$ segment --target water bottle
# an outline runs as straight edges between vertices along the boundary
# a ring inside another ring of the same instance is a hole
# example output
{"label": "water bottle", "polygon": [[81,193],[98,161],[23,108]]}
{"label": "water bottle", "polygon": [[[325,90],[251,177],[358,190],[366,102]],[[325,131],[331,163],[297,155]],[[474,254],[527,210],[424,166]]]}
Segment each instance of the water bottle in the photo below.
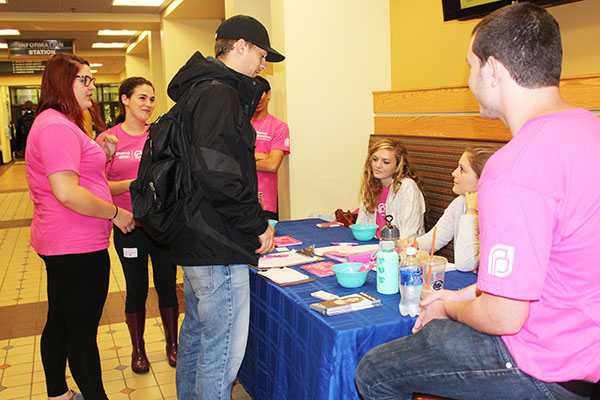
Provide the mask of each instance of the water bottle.
{"label": "water bottle", "polygon": [[398,251],[400,238],[400,233],[398,228],[394,225],[392,225],[393,215],[386,215],[385,218],[387,224],[381,229],[380,234],[381,241],[393,241],[397,252]]}
{"label": "water bottle", "polygon": [[421,294],[423,287],[423,275],[422,268],[418,259],[416,256],[416,250],[413,246],[406,248],[406,257],[403,261],[399,269],[400,279],[400,290],[401,298],[399,308],[401,315],[414,317],[420,314],[421,310],[418,304],[419,304]]}
{"label": "water bottle", "polygon": [[380,243],[380,248],[377,253],[376,257],[377,267],[377,291],[382,294],[394,294],[398,293],[399,265],[399,259],[398,254],[395,249],[394,242],[392,241],[386,241],[382,240]]}

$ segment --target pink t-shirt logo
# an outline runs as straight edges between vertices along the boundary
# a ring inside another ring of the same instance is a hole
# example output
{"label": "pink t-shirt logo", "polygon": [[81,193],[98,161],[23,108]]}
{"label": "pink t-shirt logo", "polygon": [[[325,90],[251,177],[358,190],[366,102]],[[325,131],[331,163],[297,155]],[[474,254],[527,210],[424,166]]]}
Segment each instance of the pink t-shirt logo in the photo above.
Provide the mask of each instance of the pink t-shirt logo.
{"label": "pink t-shirt logo", "polygon": [[511,274],[513,265],[515,249],[515,247],[498,244],[491,247],[490,254],[488,261],[488,274],[501,278],[509,276]]}
{"label": "pink t-shirt logo", "polygon": [[141,159],[142,155],[142,150],[138,150],[134,151],[134,157],[137,161],[137,159]]}

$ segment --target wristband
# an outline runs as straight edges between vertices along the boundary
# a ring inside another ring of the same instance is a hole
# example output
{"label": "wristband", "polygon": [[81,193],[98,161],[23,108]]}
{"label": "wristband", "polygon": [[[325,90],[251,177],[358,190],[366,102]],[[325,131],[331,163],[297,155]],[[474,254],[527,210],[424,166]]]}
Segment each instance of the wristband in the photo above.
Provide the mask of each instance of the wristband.
{"label": "wristband", "polygon": [[111,222],[117,217],[118,213],[118,208],[115,204],[115,213],[113,217],[108,220]]}

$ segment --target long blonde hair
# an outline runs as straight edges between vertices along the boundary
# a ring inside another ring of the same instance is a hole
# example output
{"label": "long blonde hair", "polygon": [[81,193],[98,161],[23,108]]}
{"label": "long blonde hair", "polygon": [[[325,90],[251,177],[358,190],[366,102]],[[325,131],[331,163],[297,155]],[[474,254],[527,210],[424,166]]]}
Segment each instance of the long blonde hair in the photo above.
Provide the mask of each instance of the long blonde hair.
{"label": "long blonde hair", "polygon": [[402,178],[410,178],[414,180],[421,189],[421,184],[420,179],[413,169],[407,156],[407,151],[403,144],[398,140],[385,138],[373,144],[370,148],[364,166],[360,192],[360,199],[366,211],[370,213],[374,212],[377,206],[383,187],[379,179],[374,177],[371,167],[371,159],[374,153],[380,150],[390,150],[394,152],[397,164],[397,166],[392,176],[392,184],[390,189],[393,193],[397,193],[401,185]]}

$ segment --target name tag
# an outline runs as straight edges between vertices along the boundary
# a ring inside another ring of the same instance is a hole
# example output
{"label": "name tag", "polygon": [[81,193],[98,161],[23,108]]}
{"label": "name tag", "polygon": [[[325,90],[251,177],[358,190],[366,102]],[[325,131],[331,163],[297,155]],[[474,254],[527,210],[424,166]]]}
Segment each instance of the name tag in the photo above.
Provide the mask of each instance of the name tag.
{"label": "name tag", "polygon": [[123,254],[124,258],[137,258],[138,256],[138,249],[136,248],[123,248]]}

